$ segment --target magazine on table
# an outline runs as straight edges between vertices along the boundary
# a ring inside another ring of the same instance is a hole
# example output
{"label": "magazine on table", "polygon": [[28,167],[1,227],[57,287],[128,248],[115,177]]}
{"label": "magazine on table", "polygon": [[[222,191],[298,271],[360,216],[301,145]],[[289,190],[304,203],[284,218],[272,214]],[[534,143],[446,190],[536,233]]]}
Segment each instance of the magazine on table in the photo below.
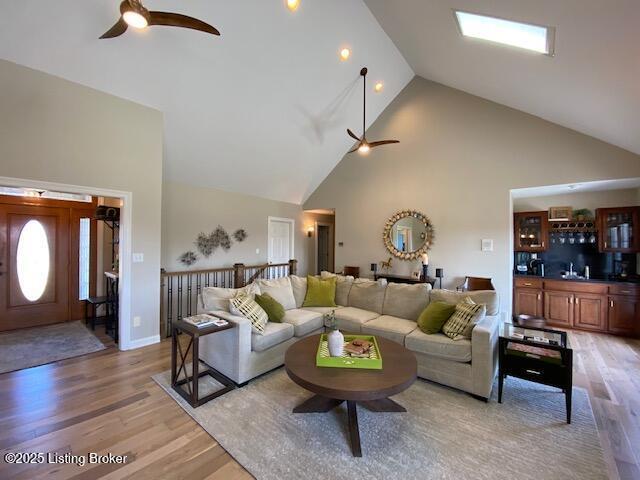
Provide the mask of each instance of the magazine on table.
{"label": "magazine on table", "polygon": [[229,323],[225,320],[209,314],[199,314],[194,316],[183,318],[184,321],[193,325],[199,328],[202,328],[210,326],[225,326]]}

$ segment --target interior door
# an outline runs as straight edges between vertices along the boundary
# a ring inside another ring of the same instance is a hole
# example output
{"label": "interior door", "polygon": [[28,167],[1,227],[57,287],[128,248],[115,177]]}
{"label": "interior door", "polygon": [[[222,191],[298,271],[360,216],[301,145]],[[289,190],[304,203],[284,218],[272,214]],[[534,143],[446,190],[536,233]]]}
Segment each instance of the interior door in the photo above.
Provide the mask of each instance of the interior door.
{"label": "interior door", "polygon": [[293,220],[287,219],[269,218],[268,227],[268,262],[274,264],[286,263],[293,258]]}
{"label": "interior door", "polygon": [[4,331],[66,321],[69,319],[69,210],[64,208],[0,204],[0,331]]}

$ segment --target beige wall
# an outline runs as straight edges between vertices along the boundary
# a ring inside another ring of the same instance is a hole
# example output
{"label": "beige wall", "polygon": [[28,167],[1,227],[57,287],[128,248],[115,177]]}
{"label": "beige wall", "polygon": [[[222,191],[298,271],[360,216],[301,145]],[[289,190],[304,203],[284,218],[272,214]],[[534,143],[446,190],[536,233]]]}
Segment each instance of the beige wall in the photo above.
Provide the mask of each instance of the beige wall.
{"label": "beige wall", "polygon": [[[193,186],[166,181],[163,188],[162,267],[169,271],[212,268],[232,265],[238,262],[253,265],[264,263],[267,259],[267,228],[269,216],[295,219],[295,235],[294,242],[295,256],[299,263],[299,273],[306,274],[307,268],[307,255],[308,239],[306,235],[304,215],[300,205],[282,202],[214,189]],[[219,225],[223,226],[231,236],[237,229],[244,228],[248,234],[247,239],[240,243],[235,241],[228,252],[218,249],[208,258],[201,257],[192,267],[186,267],[179,262],[179,256],[186,251],[191,250],[197,252],[194,242],[199,232],[209,233]]]}
{"label": "beige wall", "polygon": [[[512,223],[510,189],[528,187],[640,176],[640,157],[592,138],[507,107],[416,77],[383,113],[366,134],[370,140],[398,138],[402,143],[373,149],[368,156],[347,154],[304,205],[307,209],[336,208],[336,242],[344,242],[344,246],[336,249],[336,264],[355,264],[368,273],[369,264],[388,257],[381,236],[386,219],[398,210],[417,209],[429,216],[435,226],[436,240],[430,252],[431,276],[435,267],[444,267],[444,287],[455,287],[466,274],[492,277],[501,296],[505,312],[511,305]],[[419,262],[394,261],[394,270],[403,274],[419,268]],[[481,239],[494,239],[494,251],[481,252]]]}
{"label": "beige wall", "polygon": [[131,327],[130,334],[131,340],[140,344],[153,340],[159,332],[160,207],[161,203],[163,140],[163,118],[160,112],[70,82],[53,76],[0,60],[0,176],[51,182],[102,189],[132,192],[132,252],[144,253],[144,263],[129,264],[131,279],[131,316],[123,321],[132,325],[132,317],[140,317],[140,327]]}
{"label": "beige wall", "polygon": [[633,206],[638,205],[638,189],[617,189],[619,190],[577,192],[558,195],[520,198],[514,198],[513,203],[514,212],[539,211],[547,210],[553,206],[571,206],[574,210],[585,208],[591,210],[594,215],[596,208]]}

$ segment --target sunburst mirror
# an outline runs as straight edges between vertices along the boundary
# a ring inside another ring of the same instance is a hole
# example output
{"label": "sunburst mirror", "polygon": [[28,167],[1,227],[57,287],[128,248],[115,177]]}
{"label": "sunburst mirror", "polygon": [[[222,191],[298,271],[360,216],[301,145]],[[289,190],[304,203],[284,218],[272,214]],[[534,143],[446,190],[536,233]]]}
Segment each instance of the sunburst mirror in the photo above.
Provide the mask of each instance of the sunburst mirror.
{"label": "sunburst mirror", "polygon": [[430,249],[434,240],[434,228],[428,217],[422,213],[414,210],[403,210],[395,214],[388,219],[385,225],[383,233],[383,241],[388,251],[394,256],[403,260],[413,260],[418,258]]}

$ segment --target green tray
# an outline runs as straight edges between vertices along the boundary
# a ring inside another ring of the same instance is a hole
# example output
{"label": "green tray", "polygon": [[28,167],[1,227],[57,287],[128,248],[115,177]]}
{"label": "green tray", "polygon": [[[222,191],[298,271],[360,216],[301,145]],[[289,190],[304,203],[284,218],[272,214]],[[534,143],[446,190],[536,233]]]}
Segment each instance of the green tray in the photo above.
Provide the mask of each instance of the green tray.
{"label": "green tray", "polygon": [[355,339],[361,339],[369,341],[373,343],[371,354],[371,358],[353,358],[344,353],[342,357],[333,357],[329,356],[326,334],[322,334],[320,340],[316,357],[316,366],[321,367],[347,368],[364,369],[382,369],[382,356],[375,337],[367,335],[344,335],[345,343]]}

